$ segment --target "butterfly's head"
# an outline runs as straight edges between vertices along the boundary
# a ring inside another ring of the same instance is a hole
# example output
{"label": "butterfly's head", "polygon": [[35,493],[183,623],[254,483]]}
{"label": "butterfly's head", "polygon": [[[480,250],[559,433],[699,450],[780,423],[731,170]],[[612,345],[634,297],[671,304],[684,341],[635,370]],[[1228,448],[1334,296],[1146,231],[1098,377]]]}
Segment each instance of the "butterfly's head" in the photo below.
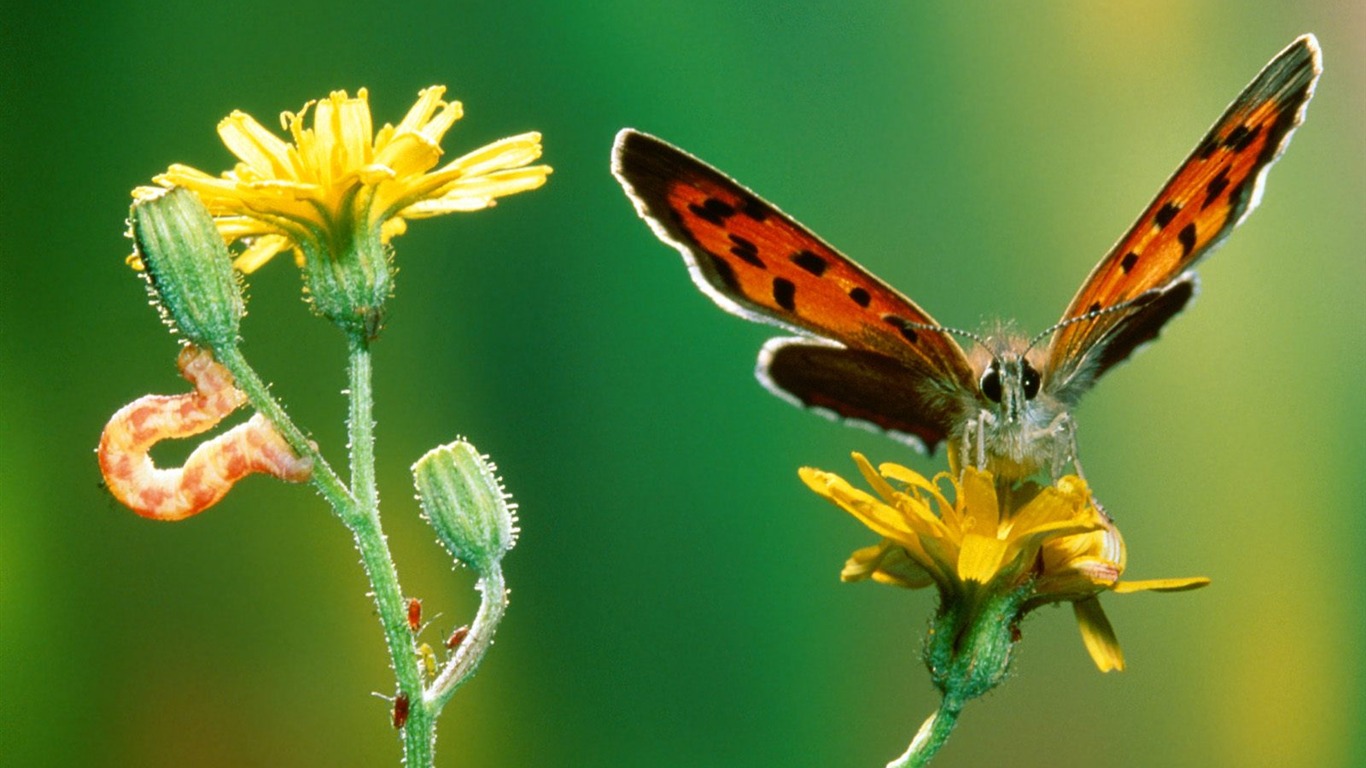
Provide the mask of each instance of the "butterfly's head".
{"label": "butterfly's head", "polygon": [[964,421],[962,434],[966,460],[1004,477],[1021,478],[1057,464],[1056,458],[1069,449],[1058,441],[1063,437],[1056,427],[1066,416],[1066,405],[1050,394],[1046,386],[1047,359],[1043,352],[1031,348],[1027,339],[1007,333],[989,335],[969,352],[969,361],[977,375],[973,401],[964,404],[972,415]]}
{"label": "butterfly's head", "polygon": [[1011,424],[1019,422],[1029,402],[1034,400],[1040,393],[1042,378],[1040,371],[1025,355],[1010,351],[993,355],[983,368],[978,380],[979,391],[985,400],[995,405],[999,416],[1004,423]]}

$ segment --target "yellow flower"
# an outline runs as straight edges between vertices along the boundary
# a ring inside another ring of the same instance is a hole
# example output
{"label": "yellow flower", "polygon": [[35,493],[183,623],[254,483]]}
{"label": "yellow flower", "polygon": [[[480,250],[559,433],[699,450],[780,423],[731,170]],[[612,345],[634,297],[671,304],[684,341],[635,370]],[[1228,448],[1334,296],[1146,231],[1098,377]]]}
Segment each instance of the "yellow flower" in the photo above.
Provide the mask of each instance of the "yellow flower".
{"label": "yellow flower", "polygon": [[[280,117],[293,142],[279,138],[247,114],[237,110],[219,123],[218,134],[239,160],[234,168],[217,177],[185,165],[174,165],[153,180],[162,187],[183,186],[197,193],[210,210],[225,241],[247,245],[233,263],[241,272],[250,273],[281,251],[292,250],[301,267],[308,253],[334,254],[370,237],[384,243],[406,231],[407,220],[490,207],[497,198],[541,187],[551,169],[544,165],[528,165],[541,156],[540,133],[530,132],[497,141],[436,168],[443,153],[439,141],[463,112],[459,101],[443,102],[444,86],[427,87],[397,126],[386,124],[374,132],[365,88],[352,99],[342,90]],[[156,188],[142,187],[133,192],[139,199]],[[313,111],[311,128],[305,124],[309,109]],[[135,257],[129,263],[142,268]]]}
{"label": "yellow flower", "polygon": [[[1123,668],[1122,652],[1096,597],[1102,592],[1175,591],[1205,586],[1210,580],[1198,578],[1121,582],[1126,562],[1126,549],[1117,528],[1096,506],[1084,480],[1069,475],[1046,487],[1031,483],[999,489],[991,473],[967,467],[958,481],[943,473],[932,482],[902,466],[884,463],[877,472],[862,455],[854,454],[854,461],[877,496],[861,491],[833,473],[807,468],[800,469],[801,479],[814,491],[840,506],[884,538],[879,544],[854,551],[841,575],[845,581],[870,580],[910,588],[936,585],[946,608],[964,606],[967,613],[995,596],[1017,595],[1018,609],[1008,620],[1013,622],[1040,604],[1072,601],[1085,645],[1101,671]],[[946,482],[953,488],[953,502],[940,488]]]}

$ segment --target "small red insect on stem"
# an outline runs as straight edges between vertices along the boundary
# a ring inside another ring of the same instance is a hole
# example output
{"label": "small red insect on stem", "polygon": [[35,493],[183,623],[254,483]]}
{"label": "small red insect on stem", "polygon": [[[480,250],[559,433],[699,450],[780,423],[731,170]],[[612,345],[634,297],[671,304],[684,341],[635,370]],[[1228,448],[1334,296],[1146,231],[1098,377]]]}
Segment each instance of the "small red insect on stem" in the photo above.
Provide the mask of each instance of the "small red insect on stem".
{"label": "small red insect on stem", "polygon": [[469,626],[461,626],[455,630],[447,640],[445,644],[447,648],[453,650],[459,647],[463,642],[469,633]]}
{"label": "small red insect on stem", "polygon": [[417,598],[409,598],[407,604],[407,621],[410,631],[414,633],[418,632],[421,626],[421,600]]}
{"label": "small red insect on stem", "polygon": [[101,470],[110,492],[140,516],[173,522],[197,514],[220,500],[236,482],[250,473],[266,473],[290,482],[302,482],[312,477],[311,459],[298,457],[265,417],[258,413],[245,423],[198,445],[181,468],[157,469],[147,452],[161,440],[193,436],[211,428],[247,401],[245,394],[236,388],[231,373],[214,359],[208,350],[186,345],[176,361],[182,373],[196,388],[192,393],[167,396],[147,394],[116,412],[104,429],[97,453]]}
{"label": "small red insect on stem", "polygon": [[394,700],[392,712],[392,721],[395,729],[402,729],[406,723],[409,714],[410,704],[408,697],[405,694],[399,693]]}

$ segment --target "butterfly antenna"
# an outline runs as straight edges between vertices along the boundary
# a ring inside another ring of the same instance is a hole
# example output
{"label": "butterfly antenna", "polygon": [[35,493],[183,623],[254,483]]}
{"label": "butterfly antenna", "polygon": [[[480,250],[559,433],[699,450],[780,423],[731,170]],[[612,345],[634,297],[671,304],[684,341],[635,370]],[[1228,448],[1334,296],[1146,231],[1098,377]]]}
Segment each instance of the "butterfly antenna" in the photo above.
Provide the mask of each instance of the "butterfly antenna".
{"label": "butterfly antenna", "polygon": [[951,327],[906,321],[900,325],[910,328],[960,336],[973,340],[985,348],[989,348],[986,339],[981,335],[968,331]]}
{"label": "butterfly antenna", "polygon": [[1093,310],[1075,317],[1060,321],[1041,332],[1031,339],[1025,351],[1032,349],[1036,344],[1062,329],[1073,324],[1090,321],[1109,314],[1137,311],[1141,305],[1145,304],[1161,292],[1157,289],[1150,289],[1128,300],[1111,306]]}

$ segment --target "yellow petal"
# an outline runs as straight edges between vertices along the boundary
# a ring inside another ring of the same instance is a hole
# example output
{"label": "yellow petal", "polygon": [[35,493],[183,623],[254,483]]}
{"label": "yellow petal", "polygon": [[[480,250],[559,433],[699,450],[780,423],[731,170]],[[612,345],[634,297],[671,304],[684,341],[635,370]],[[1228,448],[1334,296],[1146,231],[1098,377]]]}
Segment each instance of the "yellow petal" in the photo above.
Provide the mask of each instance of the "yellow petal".
{"label": "yellow petal", "polygon": [[1104,520],[1089,502],[1087,497],[1063,491],[1051,486],[1042,489],[1027,503],[1012,516],[1011,526],[1027,529],[1045,522],[1060,520],[1086,521],[1092,523],[1091,529],[1102,527]]}
{"label": "yellow petal", "polygon": [[1212,581],[1206,577],[1158,579],[1137,581],[1121,581],[1115,584],[1112,588],[1114,592],[1121,594],[1149,591],[1174,592],[1191,590],[1206,586]]}
{"label": "yellow petal", "polygon": [[961,519],[955,507],[939,489],[939,482],[946,480],[955,488],[955,494],[959,494],[956,483],[951,477],[944,473],[937,474],[932,482],[907,467],[891,463],[884,463],[877,468],[884,477],[900,482],[916,495],[912,496],[899,492],[893,493],[898,502],[905,499],[925,507],[924,495],[934,499],[938,505],[940,513],[937,517],[941,520],[956,542]]}
{"label": "yellow petal", "polygon": [[[439,141],[452,124],[462,116],[463,112],[461,103],[457,101],[446,103],[441,99],[446,90],[444,86],[435,85],[420,91],[418,99],[394,130],[395,136],[407,133],[428,133],[428,137]],[[442,110],[435,120],[431,118],[438,108]]]}
{"label": "yellow petal", "polygon": [[410,132],[400,134],[390,141],[376,153],[373,159],[375,163],[391,168],[397,177],[404,178],[423,173],[437,164],[442,153],[439,144],[419,133]]}
{"label": "yellow petal", "polygon": [[883,477],[899,482],[910,488],[917,488],[931,494],[942,497],[937,486],[925,477],[906,467],[888,462],[879,465],[878,470]]}
{"label": "yellow petal", "polygon": [[806,467],[799,469],[799,476],[810,489],[823,496],[854,516],[879,535],[903,542],[914,542],[917,536],[917,525],[932,528],[940,522],[925,510],[916,510],[922,514],[906,515],[903,510],[889,506],[870,494],[854,487],[838,475]]}
{"label": "yellow petal", "polygon": [[463,116],[463,107],[460,101],[443,102],[440,111],[421,127],[421,133],[434,142],[439,142],[454,123]]}
{"label": "yellow petal", "polygon": [[843,581],[855,580],[844,577],[862,554],[872,555],[875,551],[876,557],[860,564],[864,568],[870,568],[866,576],[880,583],[913,589],[928,586],[935,582],[934,576],[906,549],[889,539],[884,539],[882,544],[856,551],[850,559],[841,575]]}
{"label": "yellow petal", "polygon": [[883,539],[882,544],[861,548],[852,553],[846,562],[840,575],[842,581],[850,582],[863,580],[869,578],[877,569],[882,559],[889,549],[888,539]]}
{"label": "yellow petal", "polygon": [[958,560],[957,573],[961,581],[974,581],[981,584],[989,583],[1000,570],[1007,547],[1007,542],[991,537],[970,533],[964,536]]}
{"label": "yellow petal", "polygon": [[493,171],[523,166],[533,162],[541,156],[541,134],[537,132],[529,132],[496,141],[475,150],[453,161],[441,169],[460,168],[465,176],[482,175]]}
{"label": "yellow petal", "polygon": [[371,162],[357,169],[358,178],[363,185],[372,186],[393,180],[400,175],[399,171],[383,162]]}
{"label": "yellow petal", "polygon": [[959,507],[965,511],[964,530],[995,537],[1000,523],[1000,507],[993,478],[990,474],[970,467],[964,471],[959,483]]}
{"label": "yellow petal", "polygon": [[340,173],[346,170],[338,165],[344,154],[343,144],[345,139],[342,133],[341,104],[348,99],[346,91],[334,91],[326,98],[320,100],[314,105],[312,131],[300,131],[298,148],[305,164],[316,173],[316,181],[324,190],[337,184]]}
{"label": "yellow petal", "polygon": [[476,197],[491,198],[502,197],[536,189],[543,186],[552,170],[546,164],[491,173],[486,175],[463,177],[449,185],[440,194],[440,199],[451,199],[465,197]]}
{"label": "yellow petal", "polygon": [[228,149],[257,174],[265,177],[292,176],[288,144],[258,123],[251,115],[235,110],[218,124],[218,134]]}
{"label": "yellow petal", "polygon": [[238,193],[238,181],[212,176],[189,166],[174,163],[165,172],[154,177],[152,181],[164,187],[181,186],[189,188],[201,197],[207,205],[212,205],[212,201],[225,197],[236,197]]}
{"label": "yellow petal", "polygon": [[239,255],[234,259],[233,266],[244,274],[250,274],[263,265],[277,254],[290,249],[292,245],[292,241],[284,235],[265,235],[254,239],[251,244]]}
{"label": "yellow petal", "polygon": [[903,515],[895,508],[887,505],[875,497],[839,479],[839,483],[831,483],[829,498],[855,517],[872,530],[880,535],[901,541],[915,537],[914,529],[909,524],[912,520]]}
{"label": "yellow petal", "polygon": [[271,226],[260,220],[246,216],[240,216],[220,215],[215,218],[215,225],[226,243],[232,243],[242,239],[278,233],[278,228]]}
{"label": "yellow petal", "polygon": [[[852,457],[865,480],[876,492],[886,500],[891,501],[897,497],[897,492],[873,467],[863,454],[853,451]],[[919,479],[924,480],[917,475]]]}
{"label": "yellow petal", "polygon": [[373,126],[365,89],[360,89],[357,99],[344,99],[339,105],[337,116],[339,136],[339,154],[336,161],[341,170],[361,168],[370,162],[373,144]]}
{"label": "yellow petal", "polygon": [[1073,602],[1074,611],[1085,646],[1093,661],[1101,672],[1124,669],[1124,658],[1116,636],[1097,598],[1091,597]]}

